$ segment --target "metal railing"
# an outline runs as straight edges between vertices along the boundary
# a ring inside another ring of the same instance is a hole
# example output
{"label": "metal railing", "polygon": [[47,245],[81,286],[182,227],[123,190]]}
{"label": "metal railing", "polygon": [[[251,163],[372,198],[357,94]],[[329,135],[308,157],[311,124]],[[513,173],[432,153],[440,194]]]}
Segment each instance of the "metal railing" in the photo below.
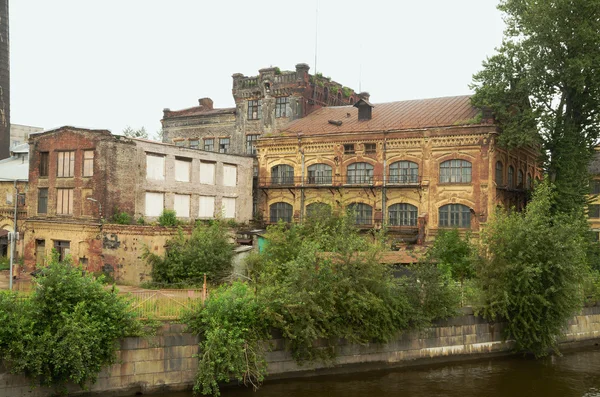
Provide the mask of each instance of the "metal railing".
{"label": "metal railing", "polygon": [[362,175],[330,176],[325,175],[313,176],[309,176],[304,178],[291,174],[286,175],[280,175],[268,177],[261,177],[257,179],[260,187],[268,187],[272,188],[283,187],[296,187],[303,186],[308,187],[355,186],[379,186],[402,187],[416,187],[421,185],[421,176],[403,175],[387,175],[385,179],[382,175]]}
{"label": "metal railing", "polygon": [[172,290],[141,290],[124,293],[130,298],[131,310],[134,311],[139,318],[147,318],[163,320],[180,318],[184,313],[197,308],[203,305],[208,295],[206,290]]}

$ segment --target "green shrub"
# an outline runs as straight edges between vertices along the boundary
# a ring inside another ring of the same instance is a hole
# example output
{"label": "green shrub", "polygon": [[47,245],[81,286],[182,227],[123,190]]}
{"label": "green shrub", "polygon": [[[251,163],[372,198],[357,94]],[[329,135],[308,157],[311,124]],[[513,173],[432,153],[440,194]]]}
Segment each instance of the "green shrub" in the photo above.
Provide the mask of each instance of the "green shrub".
{"label": "green shrub", "polygon": [[8,257],[0,256],[0,270],[9,270],[10,266],[10,258]]}
{"label": "green shrub", "polygon": [[158,219],[158,222],[160,226],[167,227],[171,227],[179,225],[179,222],[176,215],[176,211],[175,210],[171,210],[165,209],[161,214]]}
{"label": "green shrub", "polygon": [[164,256],[159,256],[145,249],[143,256],[152,266],[152,280],[159,283],[174,283],[191,282],[202,283],[204,273],[210,280],[218,280],[230,274],[233,255],[233,246],[229,241],[228,231],[223,223],[217,221],[210,224],[198,223],[189,238],[185,237],[181,229],[176,237],[167,242]]}
{"label": "green shrub", "polygon": [[123,212],[117,209],[115,209],[113,215],[110,221],[116,224],[126,225],[131,224],[132,219],[131,215],[126,212]]}
{"label": "green shrub", "polygon": [[135,319],[127,301],[113,291],[106,290],[101,282],[90,275],[82,275],[82,270],[67,263],[59,263],[55,256],[44,270],[31,297],[24,299],[8,294],[0,294],[0,353],[11,372],[28,376],[34,383],[62,388],[68,383],[76,383],[84,389],[89,382],[94,382],[101,368],[113,364],[116,360],[117,339],[141,333],[140,323]]}
{"label": "green shrub", "polygon": [[137,224],[140,225],[145,225],[146,223],[145,218],[142,216],[140,216],[136,221]]}

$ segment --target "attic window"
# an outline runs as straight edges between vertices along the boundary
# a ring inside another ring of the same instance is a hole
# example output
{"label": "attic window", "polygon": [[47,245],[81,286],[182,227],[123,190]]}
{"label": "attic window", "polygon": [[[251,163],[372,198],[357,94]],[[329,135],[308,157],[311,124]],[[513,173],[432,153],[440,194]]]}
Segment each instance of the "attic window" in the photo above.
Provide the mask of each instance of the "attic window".
{"label": "attic window", "polygon": [[355,153],[354,144],[344,144],[344,153],[347,154],[353,154]]}
{"label": "attic window", "polygon": [[375,153],[376,151],[376,144],[374,143],[366,143],[364,144],[365,152],[368,153]]}

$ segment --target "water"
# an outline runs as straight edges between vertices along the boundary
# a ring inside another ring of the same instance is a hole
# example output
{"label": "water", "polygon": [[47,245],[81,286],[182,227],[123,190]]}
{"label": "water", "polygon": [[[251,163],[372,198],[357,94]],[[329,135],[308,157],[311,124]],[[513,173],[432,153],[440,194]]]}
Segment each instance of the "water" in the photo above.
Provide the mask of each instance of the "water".
{"label": "water", "polygon": [[[596,350],[568,353],[561,357],[553,357],[537,360],[515,357],[499,358],[462,363],[416,367],[345,375],[328,376],[268,382],[256,392],[243,387],[230,388],[222,390],[222,397],[367,397],[394,396],[495,397],[541,396],[546,397],[600,397],[600,350]],[[192,392],[163,394],[159,397],[192,397]]]}

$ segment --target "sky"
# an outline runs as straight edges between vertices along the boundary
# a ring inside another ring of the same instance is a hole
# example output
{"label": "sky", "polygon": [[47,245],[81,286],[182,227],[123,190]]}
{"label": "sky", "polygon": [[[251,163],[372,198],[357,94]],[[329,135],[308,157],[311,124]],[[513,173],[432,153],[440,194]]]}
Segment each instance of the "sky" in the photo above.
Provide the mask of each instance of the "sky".
{"label": "sky", "polygon": [[271,66],[293,71],[297,63],[309,63],[311,75],[316,71],[358,91],[369,91],[372,103],[468,94],[472,75],[482,68],[482,63],[501,44],[504,25],[496,0],[327,0],[284,1],[280,0],[169,0],[10,0],[11,102],[11,123],[30,125],[49,129],[66,125],[110,130],[118,134],[127,126],[137,129],[143,126],[151,135],[159,131],[163,108],[174,110],[196,106],[200,97],[212,97],[215,107],[233,107],[231,74],[257,75],[259,69]]}

